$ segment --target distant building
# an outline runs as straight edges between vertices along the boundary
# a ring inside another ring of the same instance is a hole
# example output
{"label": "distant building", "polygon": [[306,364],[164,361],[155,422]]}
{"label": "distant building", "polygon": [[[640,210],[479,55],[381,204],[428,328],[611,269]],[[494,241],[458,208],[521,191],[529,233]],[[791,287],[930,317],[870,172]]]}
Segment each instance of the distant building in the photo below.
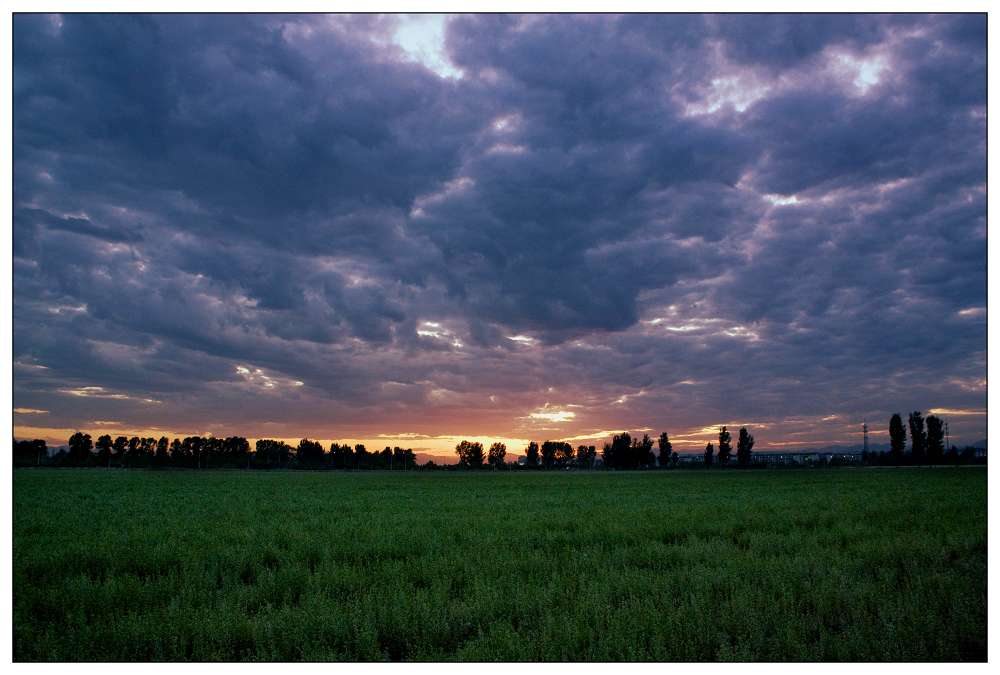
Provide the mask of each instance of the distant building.
{"label": "distant building", "polygon": [[752,463],[760,465],[805,465],[828,464],[860,464],[862,459],[862,453],[853,451],[831,452],[814,452],[805,451],[801,452],[755,452],[751,458]]}
{"label": "distant building", "polygon": [[806,453],[768,453],[758,452],[751,455],[751,463],[759,465],[788,465],[803,464]]}

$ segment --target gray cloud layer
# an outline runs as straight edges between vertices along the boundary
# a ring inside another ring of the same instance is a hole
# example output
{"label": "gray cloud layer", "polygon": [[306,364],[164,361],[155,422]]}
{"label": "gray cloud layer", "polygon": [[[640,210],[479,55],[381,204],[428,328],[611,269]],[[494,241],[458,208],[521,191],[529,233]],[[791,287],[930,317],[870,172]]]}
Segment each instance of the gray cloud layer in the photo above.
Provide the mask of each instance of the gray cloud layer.
{"label": "gray cloud layer", "polygon": [[[447,23],[445,49],[462,78],[442,78],[391,43],[394,17],[16,15],[14,22],[14,404],[51,412],[14,423],[84,428],[95,419],[256,434],[332,436],[400,432],[566,436],[626,427],[688,428],[739,420],[771,425],[760,441],[790,439],[836,414],[843,435],[856,421],[914,408],[985,409],[986,395],[986,16],[458,16]],[[961,416],[952,425],[970,441],[985,435],[985,417]],[[532,410],[573,412],[569,420],[539,422]]]}

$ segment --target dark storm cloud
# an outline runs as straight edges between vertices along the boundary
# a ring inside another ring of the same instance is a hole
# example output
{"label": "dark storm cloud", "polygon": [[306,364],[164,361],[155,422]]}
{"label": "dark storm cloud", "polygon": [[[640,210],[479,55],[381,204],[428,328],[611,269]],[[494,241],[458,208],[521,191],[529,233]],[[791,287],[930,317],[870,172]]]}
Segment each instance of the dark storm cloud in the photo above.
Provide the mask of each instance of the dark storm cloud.
{"label": "dark storm cloud", "polygon": [[[394,17],[17,15],[14,25],[14,402],[51,411],[50,426],[71,427],[96,419],[228,430],[272,421],[291,435],[405,431],[569,436],[590,430],[839,415],[846,420],[932,406],[973,409],[986,406],[985,18],[981,16],[460,16],[449,19],[443,50],[462,77],[443,78],[393,44]],[[559,406],[576,416],[543,432],[534,424]]]}
{"label": "dark storm cloud", "polygon": [[779,68],[799,65],[803,61],[816,56],[824,49],[832,45],[845,45],[856,49],[870,45],[883,37],[889,17],[877,15],[817,14],[786,15],[766,14],[739,15],[733,14],[711,17],[729,59],[741,63],[759,64]]}

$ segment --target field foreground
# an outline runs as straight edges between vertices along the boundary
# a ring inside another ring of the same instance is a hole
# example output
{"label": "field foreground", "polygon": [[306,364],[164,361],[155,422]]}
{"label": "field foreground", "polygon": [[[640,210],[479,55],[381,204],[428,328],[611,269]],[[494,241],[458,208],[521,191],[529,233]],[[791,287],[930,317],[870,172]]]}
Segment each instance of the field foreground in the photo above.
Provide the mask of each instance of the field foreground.
{"label": "field foreground", "polygon": [[313,473],[20,470],[14,471],[13,609],[14,660],[984,660],[986,656],[987,475],[984,468],[604,473]]}

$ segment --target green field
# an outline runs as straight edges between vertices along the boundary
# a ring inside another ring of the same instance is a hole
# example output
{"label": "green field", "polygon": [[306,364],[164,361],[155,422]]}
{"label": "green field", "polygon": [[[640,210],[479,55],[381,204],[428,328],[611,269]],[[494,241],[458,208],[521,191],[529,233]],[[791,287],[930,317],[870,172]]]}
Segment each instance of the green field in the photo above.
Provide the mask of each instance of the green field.
{"label": "green field", "polygon": [[752,471],[427,473],[27,470],[14,471],[13,612],[15,660],[984,660],[986,656],[987,473],[983,468]]}

